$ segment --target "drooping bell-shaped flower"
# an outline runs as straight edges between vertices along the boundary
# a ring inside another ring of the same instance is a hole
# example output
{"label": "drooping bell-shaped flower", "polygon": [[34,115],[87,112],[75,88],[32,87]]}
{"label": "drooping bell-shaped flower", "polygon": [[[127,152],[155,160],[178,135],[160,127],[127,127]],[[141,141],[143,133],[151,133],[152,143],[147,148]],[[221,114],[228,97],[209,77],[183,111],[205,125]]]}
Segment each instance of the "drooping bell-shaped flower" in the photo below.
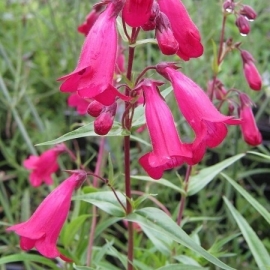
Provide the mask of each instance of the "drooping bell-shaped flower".
{"label": "drooping bell-shaped flower", "polygon": [[139,27],[147,23],[150,17],[153,3],[154,0],[126,0],[125,4],[123,8],[122,15],[123,19],[129,26],[134,27]]}
{"label": "drooping bell-shaped flower", "polygon": [[262,84],[262,80],[260,75],[254,63],[255,63],[255,61],[251,54],[247,51],[245,50],[241,50],[241,55],[243,63],[243,68],[245,77],[251,89],[259,91],[261,88]]}
{"label": "drooping bell-shaped flower", "polygon": [[57,171],[59,166],[58,167],[57,159],[59,154],[65,151],[66,148],[64,144],[60,144],[50,149],[45,151],[39,156],[32,155],[27,159],[23,161],[23,166],[27,169],[31,170],[30,177],[30,183],[33,187],[37,187],[40,186],[44,181],[47,185],[51,185],[53,183],[52,174],[56,172]]}
{"label": "drooping bell-shaped flower", "polygon": [[179,48],[177,52],[177,55],[186,61],[192,58],[197,58],[203,54],[203,47],[201,43],[201,39],[200,34],[197,28],[191,19],[186,9],[181,0],[157,0],[160,7],[160,11],[166,14],[170,21],[173,32],[175,38],[179,44]]}
{"label": "drooping bell-shaped flower", "polygon": [[177,67],[166,63],[157,64],[157,71],[167,79],[170,81],[173,87],[175,97],[181,112],[191,127],[194,131],[196,137],[192,143],[193,157],[192,162],[193,164],[197,163],[202,159],[207,147],[213,148],[219,145],[225,138],[227,134],[227,129],[226,124],[233,125],[240,124],[240,120],[235,119],[231,116],[222,115],[214,106],[209,98],[203,90],[199,86],[181,72],[174,69]]}
{"label": "drooping bell-shaped flower", "polygon": [[158,43],[158,45],[162,53],[166,55],[172,55],[174,54],[178,51],[179,45],[174,36],[169,19],[168,18],[163,12],[160,12],[159,15],[156,20],[156,36]]}
{"label": "drooping bell-shaped flower", "polygon": [[88,106],[90,102],[80,97],[77,93],[76,91],[69,96],[67,100],[68,106],[73,107],[75,107],[78,113],[78,114],[82,115],[86,114]]}
{"label": "drooping bell-shaped flower", "polygon": [[98,5],[98,4],[94,6],[92,11],[87,15],[85,21],[80,25],[79,25],[77,29],[78,31],[86,36],[87,35],[94,24],[99,16],[102,10],[103,6],[104,5]]}
{"label": "drooping bell-shaped flower", "polygon": [[85,40],[77,66],[73,72],[58,79],[59,80],[65,80],[60,87],[60,90],[64,92],[72,92],[77,91],[79,96],[86,98],[92,98],[107,106],[111,105],[116,100],[114,99],[118,96],[124,100],[128,100],[129,98],[117,91],[117,90],[113,85],[113,78],[115,70],[117,51],[117,47],[118,39],[116,27],[116,18],[123,5],[122,0],[117,0],[110,2],[104,12],[100,14],[100,15],[91,29]]}
{"label": "drooping bell-shaped flower", "polygon": [[242,122],[240,126],[243,137],[246,143],[252,146],[256,146],[262,143],[262,136],[256,124],[256,122],[251,107],[252,105],[247,95],[243,94],[240,94],[240,100],[241,104],[240,111],[240,117],[242,120]]}
{"label": "drooping bell-shaped flower", "polygon": [[177,132],[172,113],[164,100],[161,96],[157,87],[161,83],[147,79],[141,83],[141,87],[144,92],[145,100],[145,111],[146,121],[152,145],[152,151],[146,154],[139,159],[139,162],[144,169],[152,178],[157,179],[161,178],[165,170],[171,169],[179,166],[191,158],[191,153],[181,141]]}
{"label": "drooping bell-shaped flower", "polygon": [[39,206],[30,218],[29,220],[12,226],[6,229],[9,231],[13,231],[20,236],[20,248],[27,251],[35,247],[42,255],[48,258],[52,258],[61,257],[62,259],[70,262],[71,260],[63,255],[59,252],[56,245],[59,234],[67,217],[69,211],[71,199],[73,191],[79,187],[86,178],[87,174],[83,171],[77,170],[79,171],[73,171],[74,173],[49,194]]}

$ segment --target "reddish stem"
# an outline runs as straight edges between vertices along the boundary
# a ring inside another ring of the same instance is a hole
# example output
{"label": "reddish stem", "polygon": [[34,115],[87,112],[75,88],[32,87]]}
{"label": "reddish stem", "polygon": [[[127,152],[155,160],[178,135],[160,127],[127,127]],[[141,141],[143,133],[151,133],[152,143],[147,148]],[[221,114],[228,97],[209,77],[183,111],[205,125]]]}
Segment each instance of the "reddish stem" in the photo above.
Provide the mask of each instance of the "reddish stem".
{"label": "reddish stem", "polygon": [[[130,166],[130,136],[124,136],[124,162],[125,182],[126,204],[126,215],[132,213],[131,196],[131,189]],[[133,227],[132,222],[128,222],[128,257],[127,270],[133,270],[133,259],[134,247],[133,240],[134,242],[133,235]],[[135,48],[129,47],[128,61],[127,72],[127,76],[126,74],[127,79],[131,81],[132,77],[132,70],[135,52]],[[130,43],[133,44],[135,43],[139,31],[135,28],[132,29],[132,34]],[[132,118],[130,117],[129,112],[125,118],[125,127],[130,130]],[[125,110],[130,110],[129,103],[125,103]],[[125,93],[128,96],[130,96],[130,92],[129,88],[126,88]]]}

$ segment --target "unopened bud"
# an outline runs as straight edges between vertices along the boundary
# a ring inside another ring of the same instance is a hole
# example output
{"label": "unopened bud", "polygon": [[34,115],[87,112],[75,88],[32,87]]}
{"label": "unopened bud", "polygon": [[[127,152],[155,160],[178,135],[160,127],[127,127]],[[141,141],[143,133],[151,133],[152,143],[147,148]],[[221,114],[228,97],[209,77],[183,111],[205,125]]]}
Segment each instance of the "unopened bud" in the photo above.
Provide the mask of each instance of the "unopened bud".
{"label": "unopened bud", "polygon": [[251,54],[247,51],[246,50],[242,50],[241,52],[241,56],[243,61],[243,65],[244,73],[246,80],[248,83],[251,89],[259,91],[261,88],[262,84],[262,80],[260,75],[254,63],[255,61]]}
{"label": "unopened bud", "polygon": [[236,19],[236,23],[235,21],[237,28],[238,26],[239,31],[242,36],[246,36],[250,31],[250,26],[248,20],[244,17],[246,16],[241,15]]}
{"label": "unopened bud", "polygon": [[228,13],[232,13],[234,10],[235,4],[230,0],[226,0],[223,5],[223,7],[224,11]]}
{"label": "unopened bud", "polygon": [[87,109],[87,113],[91,116],[93,117],[97,117],[99,116],[101,112],[104,107],[104,105],[99,102],[95,100],[93,100],[89,105]]}
{"label": "unopened bud", "polygon": [[179,45],[177,41],[174,36],[169,19],[168,18],[164,13],[160,12],[160,14],[157,18],[156,36],[158,43],[158,45],[162,53],[166,55],[172,55],[176,53],[178,51]]}
{"label": "unopened bud", "polygon": [[241,10],[240,9],[240,14],[246,17],[246,19],[250,21],[254,21],[256,19],[257,15],[257,14],[254,9],[250,6],[246,5],[245,4]]}
{"label": "unopened bud", "polygon": [[111,129],[114,121],[114,117],[116,112],[117,107],[117,103],[116,102],[109,106],[105,106],[99,116],[95,119],[94,124],[94,131],[99,135],[106,135]]}
{"label": "unopened bud", "polygon": [[244,94],[240,94],[240,100],[241,104],[240,111],[240,116],[242,120],[240,127],[242,132],[243,137],[246,143],[250,145],[255,146],[259,145],[262,141],[262,137],[260,132],[256,124],[256,122],[252,111],[251,104],[248,100],[249,98]]}
{"label": "unopened bud", "polygon": [[150,31],[155,29],[156,27],[156,19],[159,15],[160,9],[158,3],[155,1],[154,1],[152,6],[151,13],[150,17],[147,23],[146,23],[142,26],[140,27],[145,31]]}

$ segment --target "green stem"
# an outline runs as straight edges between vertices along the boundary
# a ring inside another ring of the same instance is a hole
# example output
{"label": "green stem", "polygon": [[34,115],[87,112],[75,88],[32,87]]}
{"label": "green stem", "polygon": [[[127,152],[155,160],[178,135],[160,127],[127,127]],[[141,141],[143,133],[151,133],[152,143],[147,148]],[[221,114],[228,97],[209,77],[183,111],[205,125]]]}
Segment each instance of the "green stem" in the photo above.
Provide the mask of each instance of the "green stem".
{"label": "green stem", "polygon": [[192,168],[193,167],[189,165],[187,168],[186,174],[184,182],[184,189],[185,193],[181,195],[181,198],[179,207],[179,211],[177,219],[177,223],[180,227],[183,216],[183,213],[185,206],[186,199],[187,195],[186,195],[188,188],[190,176]]}

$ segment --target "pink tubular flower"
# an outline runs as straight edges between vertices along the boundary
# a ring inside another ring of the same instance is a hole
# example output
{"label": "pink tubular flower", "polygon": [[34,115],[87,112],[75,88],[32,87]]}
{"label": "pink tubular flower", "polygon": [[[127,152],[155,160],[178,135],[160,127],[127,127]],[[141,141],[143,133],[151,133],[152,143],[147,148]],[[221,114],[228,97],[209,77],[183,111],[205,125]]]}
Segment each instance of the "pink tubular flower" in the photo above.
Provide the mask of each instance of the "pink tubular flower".
{"label": "pink tubular flower", "polygon": [[60,87],[60,90],[64,92],[72,92],[77,91],[79,95],[84,98],[92,98],[107,106],[111,105],[115,100],[116,96],[118,96],[124,100],[129,100],[129,98],[117,91],[117,89],[112,85],[115,68],[117,51],[117,41],[116,18],[122,7],[122,0],[116,0],[109,3],[106,9],[99,17],[91,29],[85,40],[77,66],[73,72],[58,79],[59,80],[65,80]]}
{"label": "pink tubular flower", "polygon": [[176,70],[174,65],[165,63],[157,64],[157,71],[172,83],[177,103],[183,115],[191,127],[194,131],[196,137],[191,145],[193,154],[192,164],[196,164],[202,159],[207,147],[213,148],[219,145],[225,138],[227,134],[227,128],[225,124],[233,125],[240,124],[240,120],[234,119],[230,116],[224,116],[216,109],[206,94],[200,87],[182,73]]}
{"label": "pink tubular flower", "polygon": [[241,94],[240,97],[241,105],[240,112],[240,116],[242,120],[242,122],[240,126],[243,137],[246,143],[252,146],[256,146],[262,143],[262,137],[260,131],[258,130],[251,107],[251,103],[249,99],[246,94]]}
{"label": "pink tubular flower", "polygon": [[86,36],[96,21],[100,14],[102,10],[102,5],[95,5],[93,8],[93,9],[87,16],[84,22],[77,28],[78,32],[79,32],[85,35]]}
{"label": "pink tubular flower", "polygon": [[143,25],[148,22],[149,19],[151,14],[151,10],[153,3],[154,0],[126,0],[122,13],[123,18],[124,20],[129,26],[134,27],[139,27]]}
{"label": "pink tubular flower", "polygon": [[167,16],[162,12],[160,12],[160,13],[156,20],[156,36],[158,43],[158,45],[162,53],[166,55],[171,55],[175,54],[178,51],[179,45],[174,36],[172,31],[170,22]]}
{"label": "pink tubular flower", "polygon": [[162,84],[158,82],[149,80],[145,80],[140,84],[144,92],[145,100],[145,109],[146,121],[153,148],[152,151],[146,154],[139,159],[140,164],[152,179],[159,179],[162,177],[164,170],[172,169],[181,165],[187,160],[191,158],[192,154],[181,141],[177,132],[172,114],[164,99],[160,95],[157,86]]}
{"label": "pink tubular flower", "polygon": [[30,174],[30,182],[32,186],[37,187],[41,185],[43,181],[48,185],[51,185],[53,182],[51,175],[57,171],[58,169],[57,158],[60,153],[64,152],[66,148],[64,144],[59,144],[53,148],[48,150],[44,152],[39,156],[37,156],[31,155],[28,159],[24,160],[23,165],[26,169],[33,170]]}
{"label": "pink tubular flower", "polygon": [[251,89],[259,91],[261,88],[262,84],[262,80],[260,75],[254,63],[255,61],[251,54],[247,51],[245,50],[241,50],[241,56],[243,61],[243,65],[244,73],[246,79]]}
{"label": "pink tubular flower", "polygon": [[175,38],[179,44],[179,48],[177,52],[177,55],[186,61],[192,58],[197,58],[203,54],[203,47],[201,43],[201,39],[200,34],[197,28],[189,16],[188,12],[183,4],[180,0],[157,0],[160,7],[160,10],[166,14],[170,21],[173,32]]}
{"label": "pink tubular flower", "polygon": [[249,34],[250,30],[250,26],[248,20],[244,17],[246,16],[241,15],[236,19],[236,23],[235,21],[237,27],[238,27],[240,33],[245,36]]}
{"label": "pink tubular flower", "polygon": [[80,115],[82,115],[86,114],[89,103],[90,102],[84,99],[79,96],[78,96],[77,92],[74,93],[72,93],[68,98],[67,102],[69,107],[75,107],[77,111]]}
{"label": "pink tubular flower", "polygon": [[113,125],[114,119],[114,115],[115,117],[117,107],[117,103],[116,102],[109,106],[105,106],[102,110],[98,117],[95,119],[94,124],[94,131],[99,135],[106,135],[111,129]]}
{"label": "pink tubular flower", "polygon": [[20,237],[20,247],[24,250],[29,250],[35,247],[44,257],[53,258],[59,257],[69,262],[72,261],[59,252],[56,246],[57,239],[68,214],[71,200],[72,192],[79,187],[86,178],[86,172],[77,170],[79,171],[73,171],[73,174],[68,178],[46,197],[36,210],[29,220],[12,226],[6,229],[9,231],[15,231]]}

